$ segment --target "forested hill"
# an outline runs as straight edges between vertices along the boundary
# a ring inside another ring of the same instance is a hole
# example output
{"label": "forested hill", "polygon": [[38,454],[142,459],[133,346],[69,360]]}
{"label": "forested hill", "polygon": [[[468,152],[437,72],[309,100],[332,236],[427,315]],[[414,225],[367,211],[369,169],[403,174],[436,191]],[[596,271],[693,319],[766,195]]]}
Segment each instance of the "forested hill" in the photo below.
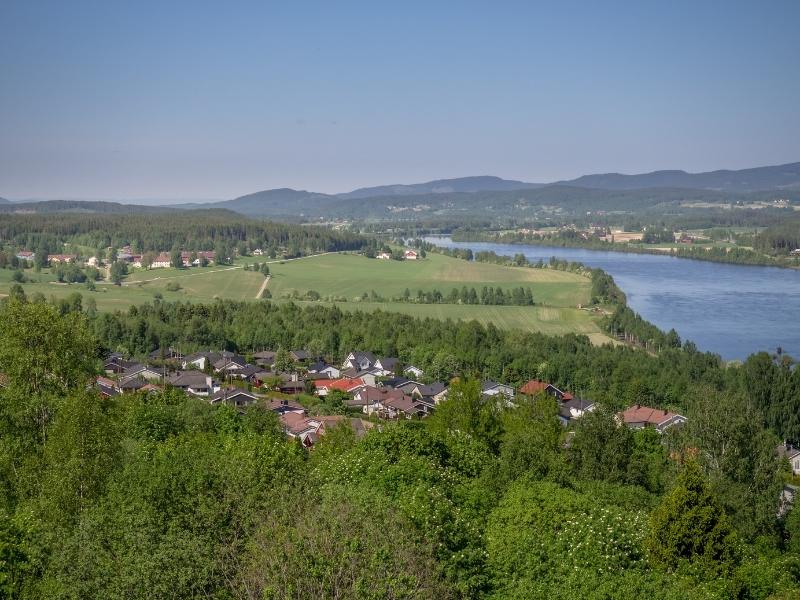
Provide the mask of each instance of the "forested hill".
{"label": "forested hill", "polygon": [[637,213],[650,211],[659,214],[681,210],[685,204],[702,203],[723,205],[783,199],[800,200],[800,189],[740,194],[710,190],[698,190],[678,188],[662,188],[627,190],[590,189],[566,185],[551,185],[539,188],[503,191],[445,192],[423,194],[346,198],[293,190],[271,190],[205,206],[232,210],[249,216],[278,218],[282,220],[343,218],[347,219],[404,220],[436,217],[471,218],[477,217],[496,218],[528,218],[533,214],[541,212],[554,216],[565,217],[585,215],[587,211],[621,211]]}
{"label": "forested hill", "polygon": [[325,251],[356,250],[363,246],[365,239],[354,234],[321,227],[295,225],[253,220],[229,211],[177,211],[173,216],[156,213],[136,214],[76,214],[72,213],[50,214],[16,214],[5,216],[0,222],[0,239],[8,240],[16,247],[36,250],[42,247],[56,253],[67,242],[91,248],[120,247],[129,244],[134,252],[163,251],[176,247],[187,250],[212,250],[219,241],[234,245],[246,241],[254,248],[282,247],[292,256]]}
{"label": "forested hill", "polygon": [[663,170],[642,174],[629,175],[614,173],[587,175],[571,180],[558,182],[561,184],[600,189],[627,190],[650,188],[681,188],[706,189],[741,193],[764,190],[789,189],[800,189],[800,162],[781,165],[735,170],[721,170],[699,173],[690,173],[680,170]]}
{"label": "forested hill", "polygon": [[176,208],[117,203],[119,202],[71,200],[47,200],[28,202],[12,202],[0,200],[0,213],[17,213],[21,214],[38,213],[67,213],[71,212],[84,214],[89,213],[127,213],[131,214],[176,212]]}
{"label": "forested hill", "polygon": [[418,184],[400,184],[361,188],[346,193],[336,194],[340,198],[372,198],[382,196],[423,195],[425,194],[488,191],[507,191],[543,187],[545,184],[533,183],[504,179],[494,176],[473,176],[450,179],[441,179]]}

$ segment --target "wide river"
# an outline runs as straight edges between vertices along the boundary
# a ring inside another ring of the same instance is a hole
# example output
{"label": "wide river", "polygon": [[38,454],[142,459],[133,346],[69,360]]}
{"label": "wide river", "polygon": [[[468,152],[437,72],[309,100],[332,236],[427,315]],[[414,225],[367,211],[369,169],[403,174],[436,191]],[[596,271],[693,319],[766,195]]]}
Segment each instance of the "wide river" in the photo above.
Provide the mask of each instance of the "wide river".
{"label": "wide river", "polygon": [[665,256],[529,245],[515,245],[478,242],[454,242],[446,236],[429,236],[426,240],[440,246],[470,248],[474,251],[488,250],[504,256],[522,253],[531,261],[548,260],[552,256],[600,268],[610,274],[627,296],[629,306],[643,317],[665,331],[674,328],[682,338],[693,341],[699,349],[716,353],[726,360],[744,359],[751,354],[762,350],[773,352],[779,347],[795,358],[800,359],[800,270],[724,264]]}

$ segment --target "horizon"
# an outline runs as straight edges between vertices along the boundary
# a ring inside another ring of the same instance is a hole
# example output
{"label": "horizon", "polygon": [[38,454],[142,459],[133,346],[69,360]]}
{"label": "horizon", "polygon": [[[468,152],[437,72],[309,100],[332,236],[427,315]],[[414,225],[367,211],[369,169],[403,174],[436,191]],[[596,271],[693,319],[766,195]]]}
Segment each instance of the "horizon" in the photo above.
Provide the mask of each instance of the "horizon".
{"label": "horizon", "polygon": [[184,201],[230,199],[259,190],[287,187],[333,194],[364,187],[492,173],[501,178],[540,183],[570,179],[590,173],[638,173],[675,169],[697,172],[789,163],[800,156],[800,75],[795,64],[800,45],[792,25],[800,20],[799,3],[779,0],[767,12],[759,4],[715,7],[686,2],[647,7],[623,2],[598,7],[588,2],[544,8],[522,4],[450,6],[412,3],[387,8],[364,4],[284,6],[241,3],[233,9],[186,3],[109,6],[102,3],[6,2],[0,10],[7,31],[0,44],[0,126],[0,196],[8,198],[103,198]]}
{"label": "horizon", "polygon": [[[135,198],[103,197],[51,197],[13,198],[0,194],[0,198],[20,203],[49,201],[53,200],[70,201],[101,202],[112,202],[121,204],[162,206],[172,204],[205,204],[228,201],[251,194],[278,189],[290,189],[301,192],[316,193],[334,196],[340,194],[345,194],[359,189],[375,187],[371,186],[358,186],[344,190],[332,192],[306,189],[289,186],[280,186],[273,188],[263,188],[237,195],[218,198],[193,198],[185,196],[179,196],[170,198],[154,197]],[[672,171],[691,174],[706,173],[682,169],[660,169],[644,173],[625,173],[617,171],[602,173],[584,173],[565,180],[543,181],[535,182],[512,177],[500,179],[530,184],[540,184],[544,186],[558,185],[588,175],[646,175],[659,172]],[[416,181],[400,183],[379,183],[374,186],[400,186],[431,183],[437,181],[455,180],[476,177],[499,177],[489,174],[481,175],[467,175],[452,177],[442,177],[425,181]],[[798,164],[800,160],[774,165],[760,165],[741,168],[746,169],[773,167]],[[735,171],[740,169],[719,168],[707,172],[722,171]]]}

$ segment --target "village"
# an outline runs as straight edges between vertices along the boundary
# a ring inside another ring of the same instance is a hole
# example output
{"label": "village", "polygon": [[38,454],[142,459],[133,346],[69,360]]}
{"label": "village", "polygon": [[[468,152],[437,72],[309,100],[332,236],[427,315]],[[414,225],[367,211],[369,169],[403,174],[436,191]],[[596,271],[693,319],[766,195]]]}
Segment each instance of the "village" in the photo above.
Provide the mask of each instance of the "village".
{"label": "village", "polygon": [[[152,393],[167,388],[177,389],[215,405],[227,405],[241,412],[254,405],[261,405],[276,413],[286,435],[310,449],[330,429],[343,423],[349,425],[359,437],[382,422],[403,419],[425,419],[448,397],[449,382],[430,380],[416,365],[404,365],[395,357],[379,357],[367,351],[351,351],[340,365],[330,364],[314,353],[304,350],[258,350],[248,357],[229,351],[204,351],[183,355],[174,348],[156,350],[143,362],[127,360],[118,353],[110,354],[103,366],[104,376],[97,377],[95,384],[102,395],[110,397],[126,393]],[[578,397],[547,382],[532,379],[517,389],[503,382],[481,381],[481,394],[513,408],[519,396],[549,395],[557,401],[559,422],[566,427],[597,407],[592,401]],[[637,404],[617,414],[618,422],[634,429],[651,427],[660,434],[686,422],[686,416]],[[318,406],[309,406],[309,398],[317,399],[322,406],[339,405],[341,414],[321,414]]]}

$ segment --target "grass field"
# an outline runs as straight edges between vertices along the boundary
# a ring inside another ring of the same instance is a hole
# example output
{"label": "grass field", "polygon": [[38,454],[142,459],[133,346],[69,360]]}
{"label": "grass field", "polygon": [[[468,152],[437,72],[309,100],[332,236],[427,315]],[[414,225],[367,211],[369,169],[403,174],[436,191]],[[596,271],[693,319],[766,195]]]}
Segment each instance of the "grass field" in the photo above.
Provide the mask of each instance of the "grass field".
{"label": "grass field", "polygon": [[[507,329],[518,329],[556,335],[567,333],[587,334],[596,344],[610,341],[600,330],[597,317],[576,307],[589,301],[590,281],[579,275],[547,269],[514,268],[484,263],[474,263],[434,254],[421,261],[393,261],[370,259],[355,254],[328,254],[295,260],[270,262],[271,277],[267,286],[275,301],[283,302],[283,296],[315,290],[323,296],[347,298],[335,304],[344,310],[381,310],[437,319],[474,320]],[[139,270],[129,275],[121,287],[98,281],[95,291],[89,291],[84,284],[57,284],[47,270],[39,274],[27,271],[25,276],[32,280],[22,285],[27,295],[41,292],[47,298],[64,298],[75,292],[81,293],[85,302],[92,297],[100,311],[122,309],[153,300],[158,295],[168,301],[208,302],[214,299],[255,300],[264,282],[263,274],[242,270],[241,263],[264,262],[258,259],[248,259],[235,265],[180,270],[170,269]],[[362,294],[373,290],[385,298],[402,295],[406,287],[413,293],[438,289],[446,294],[454,287],[474,287],[479,291],[484,285],[508,289],[521,286],[531,288],[536,307],[403,303],[359,301]],[[0,294],[7,294],[11,283],[12,270],[0,269]],[[179,290],[169,291],[176,283]]]}
{"label": "grass field", "polygon": [[531,288],[536,303],[564,307],[574,307],[589,300],[590,283],[587,278],[561,271],[507,267],[485,263],[475,263],[430,253],[427,259],[419,261],[402,261],[369,259],[359,255],[331,254],[308,260],[301,260],[269,265],[272,275],[268,288],[275,299],[296,291],[302,293],[313,289],[323,296],[337,296],[353,300],[373,290],[383,297],[401,296],[407,287],[414,296],[417,290],[430,291],[437,288],[446,295],[453,288],[474,287],[479,291],[484,285],[508,289],[521,286]]}

